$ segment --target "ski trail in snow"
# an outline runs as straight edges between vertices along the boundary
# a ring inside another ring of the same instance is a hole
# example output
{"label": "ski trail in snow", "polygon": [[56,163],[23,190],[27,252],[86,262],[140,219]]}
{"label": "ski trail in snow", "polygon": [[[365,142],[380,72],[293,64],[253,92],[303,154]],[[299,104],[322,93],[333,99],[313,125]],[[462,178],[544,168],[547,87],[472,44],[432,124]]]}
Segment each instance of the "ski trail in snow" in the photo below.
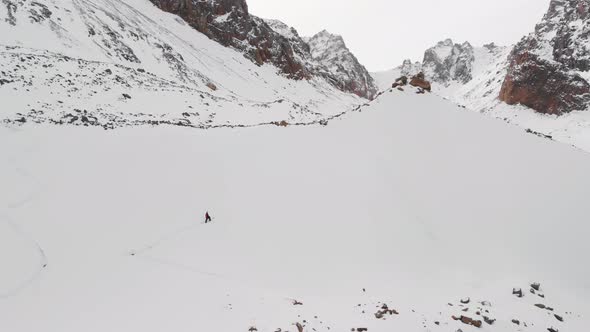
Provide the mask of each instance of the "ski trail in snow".
{"label": "ski trail in snow", "polygon": [[161,237],[155,241],[139,249],[133,250],[130,253],[131,256],[138,256],[159,246],[170,240],[171,240],[192,229],[196,227],[201,224],[195,223],[180,228],[173,232],[167,234]]}
{"label": "ski trail in snow", "polygon": [[20,173],[23,176],[28,178],[32,180],[37,188],[34,192],[28,195],[20,200],[7,205],[8,209],[14,209],[19,208],[31,202],[37,198],[41,195],[41,185],[39,180],[34,176],[27,171],[22,168],[16,168],[16,172]]}
{"label": "ski trail in snow", "polygon": [[0,292],[0,299],[2,299],[14,296],[35,282],[41,275],[43,271],[48,265],[48,260],[45,252],[38,242],[18,227],[18,225],[5,216],[0,216],[0,221],[4,222],[12,228],[14,232],[24,239],[28,241],[35,246],[38,252],[39,256],[39,268],[27,278],[17,285],[8,290],[4,292]]}
{"label": "ski trail in snow", "polygon": [[225,278],[225,276],[220,274],[215,273],[201,270],[192,266],[174,262],[159,258],[155,258],[154,256],[143,255],[138,258],[154,263],[167,266],[186,271],[203,275],[212,277],[221,278]]}

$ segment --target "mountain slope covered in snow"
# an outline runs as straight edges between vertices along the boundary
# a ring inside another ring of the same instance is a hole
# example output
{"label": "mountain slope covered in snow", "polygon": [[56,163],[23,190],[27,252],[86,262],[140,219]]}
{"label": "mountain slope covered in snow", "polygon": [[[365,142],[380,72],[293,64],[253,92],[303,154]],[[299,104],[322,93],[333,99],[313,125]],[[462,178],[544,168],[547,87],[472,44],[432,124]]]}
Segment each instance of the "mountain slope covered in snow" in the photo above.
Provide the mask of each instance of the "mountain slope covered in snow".
{"label": "mountain slope covered in snow", "polygon": [[338,90],[322,78],[313,77],[308,80],[292,80],[279,74],[278,68],[270,64],[259,66],[244,57],[242,53],[223,46],[196,31],[179,17],[163,12],[146,0],[116,0],[66,1],[48,0],[29,2],[6,0],[0,8],[0,28],[4,33],[0,34],[2,74],[0,86],[0,96],[5,103],[1,116],[4,121],[14,125],[26,122],[67,123],[108,128],[142,124],[169,124],[203,128],[227,125],[247,125],[284,121],[291,123],[315,122],[329,115],[341,112],[360,102],[357,97]]}
{"label": "mountain slope covered in snow", "polygon": [[[0,128],[0,147],[4,153],[0,181],[11,185],[0,188],[1,259],[4,272],[0,281],[0,329],[13,332],[38,331],[246,331],[255,327],[259,332],[296,331],[298,323],[303,331],[435,331],[480,330],[465,323],[482,324],[482,331],[515,332],[527,326],[538,330],[583,331],[589,322],[590,271],[579,255],[590,250],[587,238],[590,207],[584,200],[590,195],[590,158],[587,154],[530,134],[497,120],[467,112],[433,94],[418,95],[408,88],[405,92],[388,91],[369,105],[331,120],[328,126],[268,127],[198,131],[179,128],[126,128],[115,132],[76,127],[42,127]],[[206,209],[214,216],[213,224],[201,224]],[[513,288],[521,288],[524,297],[513,296]],[[537,291],[528,286],[536,281],[542,283]]]}

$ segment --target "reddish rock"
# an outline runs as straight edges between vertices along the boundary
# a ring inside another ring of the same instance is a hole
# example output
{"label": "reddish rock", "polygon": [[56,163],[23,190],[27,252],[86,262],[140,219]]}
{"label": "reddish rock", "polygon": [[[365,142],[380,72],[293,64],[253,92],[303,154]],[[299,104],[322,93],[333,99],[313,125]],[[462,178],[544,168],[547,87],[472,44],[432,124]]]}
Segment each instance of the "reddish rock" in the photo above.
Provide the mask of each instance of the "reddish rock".
{"label": "reddish rock", "polygon": [[[249,14],[246,0],[228,0],[206,1],[180,0],[149,0],[164,11],[178,15],[194,28],[214,40],[222,44],[242,51],[250,59],[260,65],[269,62],[273,63],[292,79],[306,79],[311,78],[311,73],[297,58],[296,53],[306,52],[306,50],[294,49],[293,45],[283,36],[277,33],[261,19]],[[217,19],[222,15],[224,19]]]}
{"label": "reddish rock", "polygon": [[431,90],[431,86],[430,82],[426,80],[424,75],[422,72],[412,77],[409,84],[415,87],[418,87],[430,92]]}
{"label": "reddish rock", "polygon": [[590,85],[579,73],[590,70],[590,49],[586,46],[590,40],[590,5],[587,1],[571,0],[552,0],[548,11],[542,21],[537,25],[535,32],[524,38],[515,46],[509,58],[509,67],[498,98],[510,105],[521,104],[542,113],[558,115],[576,110],[586,110],[590,104]]}

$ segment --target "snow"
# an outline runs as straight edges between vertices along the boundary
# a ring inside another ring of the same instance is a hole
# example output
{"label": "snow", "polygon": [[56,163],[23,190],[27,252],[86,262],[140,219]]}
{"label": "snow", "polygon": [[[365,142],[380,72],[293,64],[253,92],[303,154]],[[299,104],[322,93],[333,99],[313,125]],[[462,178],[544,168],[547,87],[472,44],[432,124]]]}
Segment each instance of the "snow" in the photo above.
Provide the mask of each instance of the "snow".
{"label": "snow", "polygon": [[[507,72],[509,55],[513,47],[489,45],[473,48],[474,58],[471,71],[473,78],[467,83],[453,81],[443,84],[436,81],[432,82],[433,92],[469,110],[485,114],[518,126],[551,136],[555,140],[581,149],[590,152],[590,113],[585,111],[579,111],[557,116],[539,114],[521,105],[508,105],[499,101],[498,97]],[[401,76],[404,67],[411,66],[401,66],[388,71],[372,73],[381,90],[388,89],[397,77]],[[552,49],[549,43],[542,43],[539,52],[551,55]],[[434,49],[439,50],[450,42],[446,41],[437,44]],[[588,77],[587,73],[579,72],[583,78]]]}
{"label": "snow", "polygon": [[[553,325],[564,331],[582,331],[588,323],[589,269],[579,258],[590,249],[587,239],[590,206],[584,202],[590,193],[590,156],[575,149],[525,133],[522,129],[476,113],[464,111],[432,94],[419,96],[409,89],[404,93],[390,90],[368,105],[330,121],[328,126],[255,127],[200,130],[166,127],[135,127],[109,131],[80,127],[33,125],[16,128],[0,127],[0,149],[12,162],[3,164],[3,178],[16,180],[0,192],[10,200],[0,202],[0,227],[10,220],[21,232],[2,230],[2,262],[13,268],[11,280],[1,279],[0,290],[10,289],[18,280],[30,280],[31,263],[38,262],[34,242],[47,254],[47,264],[40,275],[15,294],[0,299],[0,331],[246,331],[253,325],[260,331],[294,331],[296,321],[305,324],[305,331],[344,331],[364,326],[373,331],[477,331],[450,317],[463,314],[477,319],[478,301],[490,301],[489,315],[498,320],[492,327],[484,324],[483,331],[517,331],[513,318],[542,330]],[[379,321],[373,315],[384,302],[400,313]],[[566,319],[562,324],[535,303],[550,305]],[[541,282],[544,299],[528,292],[530,282]],[[526,296],[520,300],[511,294],[512,287],[522,287]],[[215,217],[213,224],[201,224],[206,209]],[[32,197],[23,205],[9,205],[24,196]],[[22,182],[28,192],[11,194]],[[472,304],[460,306],[459,300],[468,296]],[[294,307],[293,300],[304,303]]]}
{"label": "snow", "polygon": [[[178,122],[188,120],[192,126],[203,127],[226,125],[250,125],[275,121],[312,122],[354,107],[361,102],[359,98],[338,90],[322,79],[295,81],[278,74],[278,69],[272,65],[257,66],[237,51],[222,46],[196,31],[176,16],[162,12],[146,0],[123,0],[64,1],[42,0],[52,10],[52,15],[38,23],[32,22],[28,16],[31,3],[20,4],[17,11],[17,24],[13,26],[4,20],[0,20],[0,30],[8,32],[0,34],[0,64],[11,82],[0,86],[0,98],[8,102],[1,112],[1,119],[18,119],[32,110],[44,112],[35,116],[36,122],[67,121],[66,116],[78,109],[87,111],[102,124],[109,122],[145,123],[156,121]],[[206,86],[212,82],[217,88],[214,92]],[[130,101],[121,97],[123,93],[131,95]],[[159,109],[148,105],[162,105]]]}

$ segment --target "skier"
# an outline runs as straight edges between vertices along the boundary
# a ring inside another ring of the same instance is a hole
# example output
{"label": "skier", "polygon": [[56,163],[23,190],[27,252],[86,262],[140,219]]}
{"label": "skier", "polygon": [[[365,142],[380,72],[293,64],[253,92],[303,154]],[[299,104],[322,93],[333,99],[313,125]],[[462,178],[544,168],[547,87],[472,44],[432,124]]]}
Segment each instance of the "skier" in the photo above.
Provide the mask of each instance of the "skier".
{"label": "skier", "polygon": [[212,220],[212,219],[209,214],[208,211],[207,211],[205,215],[205,223],[211,222]]}

